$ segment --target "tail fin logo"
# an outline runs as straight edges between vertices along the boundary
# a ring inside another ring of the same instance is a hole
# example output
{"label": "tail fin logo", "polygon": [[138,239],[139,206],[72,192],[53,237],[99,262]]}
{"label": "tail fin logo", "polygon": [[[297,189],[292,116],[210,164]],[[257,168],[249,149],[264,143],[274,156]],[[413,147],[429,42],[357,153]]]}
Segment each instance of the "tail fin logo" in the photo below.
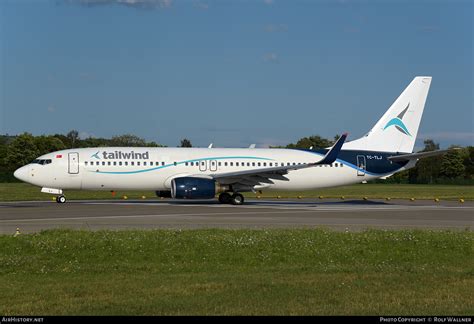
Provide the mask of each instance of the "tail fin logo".
{"label": "tail fin logo", "polygon": [[383,129],[384,130],[391,126],[394,126],[397,130],[406,135],[411,136],[411,135],[407,128],[403,122],[403,120],[402,120],[410,105],[410,103],[408,103],[407,107],[396,117],[392,119],[387,123]]}

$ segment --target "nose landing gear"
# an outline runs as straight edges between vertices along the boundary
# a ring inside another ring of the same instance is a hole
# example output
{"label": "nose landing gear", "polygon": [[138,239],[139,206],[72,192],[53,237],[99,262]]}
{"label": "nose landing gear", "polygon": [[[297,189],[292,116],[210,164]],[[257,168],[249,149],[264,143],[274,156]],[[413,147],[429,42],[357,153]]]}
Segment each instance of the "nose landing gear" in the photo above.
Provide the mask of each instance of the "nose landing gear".
{"label": "nose landing gear", "polygon": [[56,197],[56,201],[57,203],[61,203],[62,204],[66,202],[66,197],[63,195],[58,196]]}

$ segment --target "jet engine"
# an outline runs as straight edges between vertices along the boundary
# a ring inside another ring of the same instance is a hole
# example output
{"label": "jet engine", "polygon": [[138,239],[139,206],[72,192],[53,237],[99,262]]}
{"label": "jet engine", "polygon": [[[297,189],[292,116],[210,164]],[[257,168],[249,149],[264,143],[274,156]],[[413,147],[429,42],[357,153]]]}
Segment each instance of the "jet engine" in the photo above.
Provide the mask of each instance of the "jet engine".
{"label": "jet engine", "polygon": [[181,199],[210,199],[214,198],[216,194],[227,191],[229,190],[229,186],[225,186],[221,185],[212,179],[201,178],[195,177],[180,177],[174,178],[171,182],[171,194],[172,198]]}

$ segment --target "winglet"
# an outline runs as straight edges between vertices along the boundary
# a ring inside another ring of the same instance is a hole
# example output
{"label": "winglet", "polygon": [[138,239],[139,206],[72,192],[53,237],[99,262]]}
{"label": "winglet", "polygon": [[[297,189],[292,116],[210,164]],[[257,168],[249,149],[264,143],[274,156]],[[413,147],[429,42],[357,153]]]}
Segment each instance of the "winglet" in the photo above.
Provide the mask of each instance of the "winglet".
{"label": "winglet", "polygon": [[334,162],[337,158],[340,151],[346,139],[348,134],[344,133],[336,142],[326,154],[321,161],[319,161],[315,163],[316,165],[325,164],[330,164]]}

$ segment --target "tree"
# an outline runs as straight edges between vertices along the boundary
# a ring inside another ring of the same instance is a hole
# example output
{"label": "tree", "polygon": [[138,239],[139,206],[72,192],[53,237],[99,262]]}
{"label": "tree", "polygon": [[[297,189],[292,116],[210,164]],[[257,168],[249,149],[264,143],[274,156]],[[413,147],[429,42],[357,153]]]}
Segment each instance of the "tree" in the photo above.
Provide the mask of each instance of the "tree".
{"label": "tree", "polygon": [[467,153],[464,159],[465,173],[465,178],[468,179],[474,179],[474,146],[468,146],[468,147],[464,149],[467,150]]}
{"label": "tree", "polygon": [[287,148],[299,148],[308,149],[313,146],[313,149],[317,149],[326,148],[332,146],[334,142],[327,139],[323,138],[318,135],[312,135],[314,136],[306,137],[302,138],[298,140],[296,144],[291,143],[287,145]]}
{"label": "tree", "polygon": [[79,138],[79,134],[77,130],[72,130],[65,136],[68,138],[69,142],[69,147],[71,148],[75,148],[76,142]]}
{"label": "tree", "polygon": [[180,147],[192,147],[191,141],[189,139],[185,138],[181,140],[180,143]]}
{"label": "tree", "polygon": [[11,171],[29,163],[40,155],[40,151],[39,151],[35,142],[35,139],[32,134],[28,133],[23,133],[15,138],[9,146],[8,145],[5,161]]}
{"label": "tree", "polygon": [[39,136],[34,138],[35,143],[40,155],[45,154],[51,152],[62,150],[67,148],[65,144],[58,138],[54,136],[46,136],[42,135],[44,136]]}
{"label": "tree", "polygon": [[[429,157],[431,158],[422,159],[416,163],[416,167],[409,170],[409,183],[433,183],[439,176],[440,169],[442,158],[441,156]],[[421,152],[425,152],[439,150],[439,145],[429,138],[424,141],[425,147]]]}
{"label": "tree", "polygon": [[116,136],[112,137],[110,145],[113,146],[127,146],[142,147],[147,146],[146,141],[143,139],[137,136],[129,134],[123,134],[125,135]]}
{"label": "tree", "polygon": [[432,139],[427,139],[423,141],[425,146],[424,149],[420,152],[425,152],[439,150],[439,144],[434,142]]}
{"label": "tree", "polygon": [[465,165],[464,167],[462,153],[458,150],[453,150],[448,152],[443,156],[441,165],[440,170],[440,175],[444,177],[452,179],[460,177],[464,174],[465,170]]}

